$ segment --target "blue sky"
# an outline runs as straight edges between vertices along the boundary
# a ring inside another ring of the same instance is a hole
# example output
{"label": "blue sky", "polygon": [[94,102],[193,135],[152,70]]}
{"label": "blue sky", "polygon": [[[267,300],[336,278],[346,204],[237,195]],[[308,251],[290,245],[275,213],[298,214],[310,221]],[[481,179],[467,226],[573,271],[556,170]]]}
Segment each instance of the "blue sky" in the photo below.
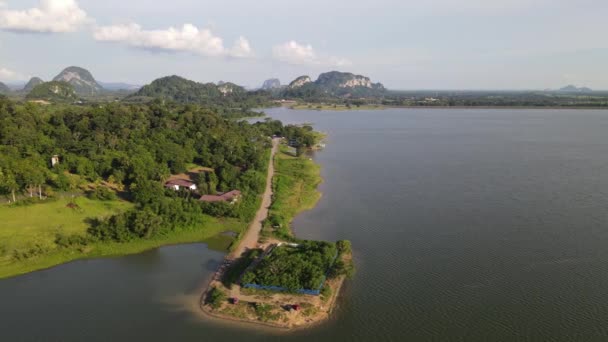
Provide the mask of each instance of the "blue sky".
{"label": "blue sky", "polygon": [[134,0],[0,0],[0,81],[11,83],[34,75],[48,80],[66,66],[77,65],[89,69],[99,80],[143,84],[161,76],[176,74],[198,81],[230,81],[251,87],[260,85],[266,78],[277,77],[285,84],[301,74],[315,77],[321,72],[331,70],[349,71],[366,75],[392,89],[535,89],[554,88],[569,84],[583,85],[598,89],[608,89],[608,0],[564,0],[436,0],[416,1],[377,0],[373,1],[309,0],[303,2],[267,0],[237,0],[211,1],[179,0],[166,1]]}

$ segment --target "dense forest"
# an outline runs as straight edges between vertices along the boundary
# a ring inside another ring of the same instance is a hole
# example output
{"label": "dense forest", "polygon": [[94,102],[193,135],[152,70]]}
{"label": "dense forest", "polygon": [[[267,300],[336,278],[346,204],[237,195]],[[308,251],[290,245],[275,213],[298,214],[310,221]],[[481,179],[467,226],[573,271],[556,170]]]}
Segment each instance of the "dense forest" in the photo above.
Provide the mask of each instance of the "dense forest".
{"label": "dense forest", "polygon": [[254,116],[257,114],[250,109],[259,108],[270,105],[270,93],[265,91],[254,91],[248,92],[243,88],[232,83],[224,83],[217,85],[213,83],[201,83],[193,81],[177,76],[169,76],[155,80],[150,84],[145,86],[135,93],[126,97],[123,101],[132,103],[143,102],[147,102],[153,99],[159,99],[184,104],[197,104],[209,108],[222,115],[235,117]]}
{"label": "dense forest", "polygon": [[[257,208],[258,195],[263,191],[270,144],[269,136],[278,135],[296,139],[302,144],[309,144],[314,141],[311,127],[284,126],[278,121],[268,121],[255,124],[227,119],[213,110],[195,105],[178,105],[156,100],[146,104],[129,104],[113,103],[83,106],[63,105],[46,106],[30,103],[18,103],[0,96],[0,194],[17,206],[37,201],[51,200],[56,194],[82,194],[86,192],[91,199],[108,200],[118,196],[135,203],[135,208],[121,214],[91,222],[88,238],[98,240],[127,241],[139,238],[149,238],[182,227],[197,225],[207,215],[236,217],[249,221]],[[231,206],[225,203],[203,204],[189,192],[166,190],[162,184],[172,174],[184,173],[190,166],[203,166],[215,172],[199,180],[209,193],[238,189],[244,194],[238,205]],[[67,237],[60,238],[62,244],[81,244],[83,237]],[[57,164],[52,165],[53,156]]]}
{"label": "dense forest", "polygon": [[341,276],[351,277],[354,273],[354,268],[349,260],[345,262],[344,257],[351,257],[351,242],[346,240],[338,241],[334,243],[304,240],[298,242],[298,247],[284,246],[276,247],[255,266],[244,274],[242,280],[243,284],[250,284],[269,287],[280,287],[292,292],[300,290],[319,290],[327,276],[333,278]]}
{"label": "dense forest", "polygon": [[312,290],[316,290],[320,288],[328,271],[333,264],[338,254],[336,244],[327,242],[307,241],[301,241],[298,247],[292,247],[284,246],[276,248],[268,255],[255,267],[244,275],[242,280],[244,284],[254,284],[264,286],[275,286],[284,288],[292,291],[296,291],[301,289]]}

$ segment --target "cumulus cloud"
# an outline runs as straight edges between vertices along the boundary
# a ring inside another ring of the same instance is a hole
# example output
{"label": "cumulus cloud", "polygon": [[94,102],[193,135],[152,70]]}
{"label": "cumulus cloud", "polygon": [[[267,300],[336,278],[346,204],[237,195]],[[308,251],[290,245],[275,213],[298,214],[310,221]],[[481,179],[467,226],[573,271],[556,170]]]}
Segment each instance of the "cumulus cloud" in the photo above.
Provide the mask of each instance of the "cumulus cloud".
{"label": "cumulus cloud", "polygon": [[242,36],[240,36],[234,44],[232,48],[229,53],[230,56],[243,58],[248,57],[249,57],[253,55],[253,51],[247,39],[246,39]]}
{"label": "cumulus cloud", "polygon": [[86,12],[79,7],[78,3],[74,0],[41,0],[37,7],[23,10],[12,10],[7,8],[6,3],[0,1],[0,29],[19,32],[58,33],[72,32],[75,31],[88,20]]}
{"label": "cumulus cloud", "polygon": [[285,63],[297,65],[313,65],[336,66],[347,66],[352,64],[349,60],[333,56],[327,57],[319,57],[313,48],[311,44],[301,44],[293,40],[282,44],[274,46],[272,53],[274,59]]}
{"label": "cumulus cloud", "polygon": [[216,36],[208,29],[200,29],[191,24],[186,24],[179,28],[171,27],[164,30],[145,30],[139,24],[132,23],[124,25],[103,26],[95,29],[94,35],[95,40],[99,41],[121,43],[134,47],[146,49],[179,52],[189,52],[199,54],[205,56],[226,56],[242,58],[253,56],[253,51],[248,40],[243,37],[239,37],[232,48],[226,48],[221,38]]}

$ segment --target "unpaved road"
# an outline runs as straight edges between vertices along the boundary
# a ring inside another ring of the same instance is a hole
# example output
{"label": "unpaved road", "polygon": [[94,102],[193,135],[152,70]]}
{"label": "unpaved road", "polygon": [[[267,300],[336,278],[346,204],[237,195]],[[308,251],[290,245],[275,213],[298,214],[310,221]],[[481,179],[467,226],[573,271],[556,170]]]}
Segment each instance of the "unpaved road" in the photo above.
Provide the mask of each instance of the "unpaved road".
{"label": "unpaved road", "polygon": [[274,174],[274,157],[278,150],[280,139],[276,138],[272,140],[272,149],[268,169],[265,192],[264,191],[261,205],[247,231],[241,240],[238,247],[228,256],[232,259],[237,258],[243,254],[246,250],[256,248],[258,243],[260,232],[262,228],[262,222],[267,218],[270,206],[272,202],[272,181]]}

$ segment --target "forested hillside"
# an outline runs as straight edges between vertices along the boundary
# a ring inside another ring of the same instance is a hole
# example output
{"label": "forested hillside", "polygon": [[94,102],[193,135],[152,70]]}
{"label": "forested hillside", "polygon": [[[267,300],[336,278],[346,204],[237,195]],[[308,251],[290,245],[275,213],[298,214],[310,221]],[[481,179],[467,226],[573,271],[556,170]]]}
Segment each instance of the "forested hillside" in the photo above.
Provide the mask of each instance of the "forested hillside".
{"label": "forested hillside", "polygon": [[270,93],[263,91],[247,92],[244,88],[232,83],[224,83],[217,85],[213,83],[202,83],[196,82],[177,76],[169,76],[155,80],[150,84],[143,87],[137,92],[127,97],[124,101],[134,103],[144,103],[154,99],[160,99],[182,104],[195,104],[202,105],[215,111],[225,116],[237,117],[250,116],[255,114],[250,110],[253,108],[259,108],[269,103],[270,99]]}
{"label": "forested hillside", "polygon": [[[157,100],[147,104],[127,105],[118,103],[90,106],[19,104],[0,97],[0,194],[16,204],[50,200],[58,193],[88,193],[90,198],[102,200],[112,199],[117,195],[134,203],[135,209],[108,218],[91,222],[88,237],[62,237],[62,244],[86,244],[88,240],[97,241],[109,240],[119,242],[162,235],[179,228],[196,226],[203,223],[206,215],[232,217],[248,222],[257,210],[258,195],[263,191],[270,141],[268,137],[273,134],[306,136],[312,134],[309,129],[286,127],[275,121],[253,125],[223,118],[212,110],[192,105],[169,105]],[[243,194],[243,200],[233,206],[223,203],[210,205],[202,203],[188,192],[177,192],[163,188],[164,181],[172,174],[184,173],[192,165],[213,169],[213,176],[200,180],[209,191],[225,191],[238,188]],[[52,156],[57,156],[58,164],[51,166]]]}

